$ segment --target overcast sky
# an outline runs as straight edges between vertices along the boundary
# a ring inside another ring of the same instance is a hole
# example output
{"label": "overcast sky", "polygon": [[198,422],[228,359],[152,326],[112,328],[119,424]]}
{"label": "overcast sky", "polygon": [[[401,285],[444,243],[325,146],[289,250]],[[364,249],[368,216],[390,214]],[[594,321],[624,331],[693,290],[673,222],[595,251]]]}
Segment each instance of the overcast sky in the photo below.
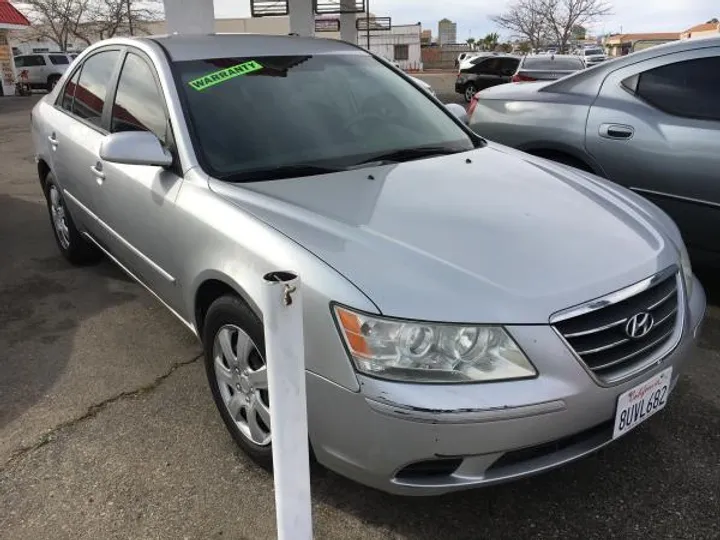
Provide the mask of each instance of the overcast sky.
{"label": "overcast sky", "polygon": [[[445,17],[458,23],[458,41],[463,41],[470,36],[477,37],[496,30],[504,35],[503,31],[494,27],[489,19],[490,15],[501,13],[508,4],[508,0],[454,0],[446,2],[435,0],[370,0],[370,10],[378,16],[391,16],[394,24],[409,24],[421,22],[423,27],[433,29],[433,35],[437,35],[437,21]],[[610,32],[643,32],[682,31],[693,25],[705,22],[714,17],[720,18],[720,0],[613,0],[613,14],[596,23],[594,30],[600,34],[603,30]],[[215,0],[216,17],[222,18],[233,17],[248,17],[250,12],[250,0]]]}

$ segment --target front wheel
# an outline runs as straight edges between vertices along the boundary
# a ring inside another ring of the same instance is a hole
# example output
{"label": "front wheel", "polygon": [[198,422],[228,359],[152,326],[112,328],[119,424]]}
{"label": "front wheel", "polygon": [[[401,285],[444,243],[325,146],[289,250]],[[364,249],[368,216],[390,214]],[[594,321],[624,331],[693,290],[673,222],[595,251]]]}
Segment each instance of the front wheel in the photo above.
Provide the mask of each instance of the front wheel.
{"label": "front wheel", "polygon": [[465,94],[464,92],[465,101],[469,103],[471,102],[473,97],[477,92],[477,90],[474,84],[468,84],[465,88]]}
{"label": "front wheel", "polygon": [[215,403],[227,428],[237,443],[256,463],[268,470],[272,469],[271,425],[270,415],[267,370],[264,352],[264,336],[262,322],[244,302],[235,296],[223,296],[214,302],[207,311],[203,331],[203,341],[206,373]]}

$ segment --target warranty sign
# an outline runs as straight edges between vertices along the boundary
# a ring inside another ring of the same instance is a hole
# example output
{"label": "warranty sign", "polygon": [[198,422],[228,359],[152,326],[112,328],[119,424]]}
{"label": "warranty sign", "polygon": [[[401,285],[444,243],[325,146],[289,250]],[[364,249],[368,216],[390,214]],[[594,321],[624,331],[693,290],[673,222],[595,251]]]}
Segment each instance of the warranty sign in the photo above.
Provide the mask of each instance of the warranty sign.
{"label": "warranty sign", "polygon": [[202,91],[208,88],[236,77],[244,75],[263,69],[261,64],[253,60],[251,60],[222,70],[216,71],[190,81],[188,83],[192,88],[198,91]]}

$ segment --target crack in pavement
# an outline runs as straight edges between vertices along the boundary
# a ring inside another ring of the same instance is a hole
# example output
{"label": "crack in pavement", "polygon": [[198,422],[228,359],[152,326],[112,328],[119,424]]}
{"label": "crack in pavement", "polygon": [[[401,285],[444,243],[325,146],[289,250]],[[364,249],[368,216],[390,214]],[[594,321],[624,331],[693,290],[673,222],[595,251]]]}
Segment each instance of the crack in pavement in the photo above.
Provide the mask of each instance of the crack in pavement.
{"label": "crack in pavement", "polygon": [[5,473],[16,462],[20,460],[26,455],[36,450],[53,441],[58,433],[67,428],[72,427],[87,419],[92,418],[110,405],[116,402],[127,398],[131,399],[154,390],[177,370],[195,363],[203,357],[203,353],[189,360],[174,363],[167,372],[157,377],[150,383],[134,390],[125,391],[106,399],[99,403],[91,405],[83,414],[75,418],[63,422],[46,432],[34,443],[20,448],[13,452],[10,456],[0,468],[0,473]]}

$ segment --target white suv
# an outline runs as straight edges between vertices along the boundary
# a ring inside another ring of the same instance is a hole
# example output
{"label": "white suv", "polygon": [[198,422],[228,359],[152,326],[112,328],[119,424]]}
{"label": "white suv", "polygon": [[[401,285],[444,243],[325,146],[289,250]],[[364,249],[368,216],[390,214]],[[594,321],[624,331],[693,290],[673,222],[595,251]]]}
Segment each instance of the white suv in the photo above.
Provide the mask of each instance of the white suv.
{"label": "white suv", "polygon": [[34,53],[15,56],[14,59],[18,78],[22,70],[27,70],[30,85],[34,88],[42,88],[51,91],[72,62],[73,60],[70,54],[57,52],[58,53]]}

